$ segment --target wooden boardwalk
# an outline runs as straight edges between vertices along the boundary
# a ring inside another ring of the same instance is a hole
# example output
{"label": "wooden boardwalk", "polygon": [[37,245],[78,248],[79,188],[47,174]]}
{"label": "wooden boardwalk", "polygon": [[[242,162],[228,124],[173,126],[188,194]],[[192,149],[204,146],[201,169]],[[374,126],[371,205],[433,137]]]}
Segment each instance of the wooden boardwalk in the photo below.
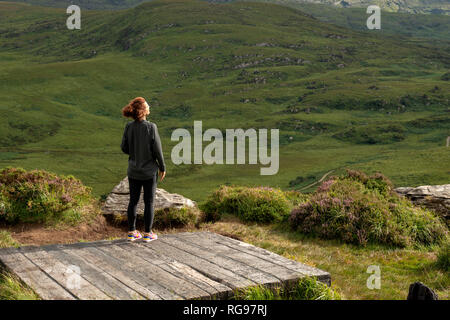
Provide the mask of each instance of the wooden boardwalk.
{"label": "wooden boardwalk", "polygon": [[305,276],[313,276],[328,284],[331,282],[329,273],[310,267],[255,246],[234,239],[210,232],[181,233],[162,235],[156,240],[149,243],[138,241],[130,243],[125,240],[86,242],[64,245],[30,246],[0,249],[0,263],[17,276],[43,299],[214,299],[225,299],[231,296],[233,289],[262,284],[269,286],[279,284],[288,285]]}

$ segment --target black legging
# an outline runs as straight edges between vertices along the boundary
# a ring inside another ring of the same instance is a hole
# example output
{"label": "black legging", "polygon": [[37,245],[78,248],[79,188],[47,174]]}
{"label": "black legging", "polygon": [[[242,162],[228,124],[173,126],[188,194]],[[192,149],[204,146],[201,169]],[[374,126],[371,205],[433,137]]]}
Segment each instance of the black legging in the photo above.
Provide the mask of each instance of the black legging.
{"label": "black legging", "polygon": [[154,215],[154,201],[156,189],[157,181],[157,172],[152,179],[144,180],[138,180],[128,177],[130,193],[130,199],[127,212],[128,219],[129,231],[133,231],[136,230],[136,219],[137,215],[136,213],[137,205],[140,197],[142,186],[144,190],[144,205],[145,203],[144,216],[145,232],[150,232],[153,223]]}

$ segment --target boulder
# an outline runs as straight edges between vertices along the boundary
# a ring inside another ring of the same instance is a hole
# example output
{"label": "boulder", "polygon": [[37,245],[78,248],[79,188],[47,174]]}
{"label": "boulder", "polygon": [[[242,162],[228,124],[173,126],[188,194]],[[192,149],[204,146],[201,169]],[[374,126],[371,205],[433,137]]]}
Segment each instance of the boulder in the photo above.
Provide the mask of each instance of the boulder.
{"label": "boulder", "polygon": [[431,289],[422,283],[420,282],[416,282],[412,284],[411,284],[409,288],[409,294],[408,292],[407,300],[438,300],[438,297],[436,293]]}
{"label": "boulder", "polygon": [[417,205],[422,205],[438,213],[445,219],[447,223],[449,222],[450,212],[450,183],[445,185],[430,185],[415,187],[402,187],[394,189],[395,192],[408,198]]}
{"label": "boulder", "polygon": [[[102,208],[105,214],[125,214],[126,216],[129,200],[129,190],[128,177],[126,177],[117,185],[116,185],[108,196]],[[186,198],[179,194],[170,193],[163,189],[157,188],[156,190],[154,206],[155,211],[160,209],[171,208],[193,207],[197,206],[196,202],[190,199]],[[137,214],[144,214],[143,189],[142,189],[137,208]]]}

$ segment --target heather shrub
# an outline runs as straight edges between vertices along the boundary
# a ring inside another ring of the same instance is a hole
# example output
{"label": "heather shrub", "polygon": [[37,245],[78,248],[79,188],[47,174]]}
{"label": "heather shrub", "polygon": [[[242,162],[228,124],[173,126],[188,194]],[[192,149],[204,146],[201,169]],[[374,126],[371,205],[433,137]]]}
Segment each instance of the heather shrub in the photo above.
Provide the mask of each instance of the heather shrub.
{"label": "heather shrub", "polygon": [[37,222],[39,223],[58,222],[76,223],[91,215],[95,209],[94,200],[91,195],[91,188],[83,185],[82,182],[71,175],[67,176],[61,176],[42,170],[35,170],[27,171],[21,168],[6,167],[0,171],[0,219],[10,222]]}
{"label": "heather shrub", "polygon": [[441,243],[447,236],[448,230],[439,218],[431,211],[415,206],[408,200],[399,196],[392,191],[392,184],[387,178],[380,174],[369,176],[361,172],[348,170],[346,175],[339,177],[333,177],[322,183],[316,191],[309,199],[292,210],[289,219],[290,224],[295,230],[328,239],[340,239],[345,242],[364,245],[369,242],[405,247],[416,245],[427,245]]}
{"label": "heather shrub", "polygon": [[[237,216],[244,221],[251,221],[267,223],[268,222],[281,221],[285,216],[287,220],[290,210],[291,204],[284,192],[279,189],[266,187],[222,186],[210,195],[206,202],[200,205],[200,208],[203,212],[205,221],[215,221],[220,220],[222,213],[229,213]],[[289,197],[294,198],[299,196],[293,194]]]}
{"label": "heather shrub", "polygon": [[200,217],[200,213],[197,207],[192,208],[190,207],[183,207],[181,208],[165,208],[160,210],[156,210],[154,216],[153,227],[158,229],[173,228],[177,228],[187,226],[195,226],[199,221]]}

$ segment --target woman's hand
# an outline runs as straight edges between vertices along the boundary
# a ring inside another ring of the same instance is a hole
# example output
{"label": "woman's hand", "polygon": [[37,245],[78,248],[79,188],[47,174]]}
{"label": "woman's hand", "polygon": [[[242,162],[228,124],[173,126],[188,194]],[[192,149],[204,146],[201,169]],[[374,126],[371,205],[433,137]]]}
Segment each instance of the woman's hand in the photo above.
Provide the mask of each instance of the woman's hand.
{"label": "woman's hand", "polygon": [[163,180],[166,174],[166,173],[164,170],[163,172],[159,171],[160,181],[164,181]]}

